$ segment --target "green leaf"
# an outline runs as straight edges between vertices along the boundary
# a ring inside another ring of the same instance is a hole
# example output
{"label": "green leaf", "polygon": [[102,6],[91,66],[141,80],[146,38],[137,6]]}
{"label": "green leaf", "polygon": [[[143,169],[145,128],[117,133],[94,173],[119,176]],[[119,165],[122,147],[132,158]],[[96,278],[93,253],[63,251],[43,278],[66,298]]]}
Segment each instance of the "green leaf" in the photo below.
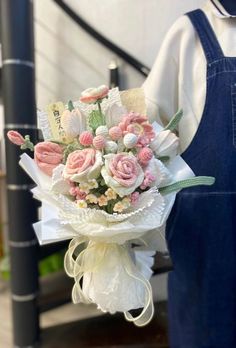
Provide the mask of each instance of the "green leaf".
{"label": "green leaf", "polygon": [[79,150],[83,149],[83,147],[80,143],[76,142],[74,142],[69,144],[64,148],[63,155],[63,162],[65,165],[68,155],[69,157],[69,154],[77,150]]}
{"label": "green leaf", "polygon": [[177,127],[180,121],[183,116],[183,110],[181,109],[179,110],[178,110],[176,114],[175,114],[167,125],[164,129],[164,130],[168,130],[172,131],[176,130]]}
{"label": "green leaf", "polygon": [[104,116],[99,110],[94,110],[90,113],[88,123],[89,121],[89,126],[94,132],[99,126],[104,125],[105,125]]}
{"label": "green leaf", "polygon": [[56,272],[62,269],[63,269],[64,251],[62,251],[53,254],[43,259],[39,262],[39,270],[40,276],[43,276],[51,273]]}
{"label": "green leaf", "polygon": [[68,107],[69,111],[72,111],[74,108],[73,102],[70,100],[68,102]]}
{"label": "green leaf", "polygon": [[29,135],[26,135],[24,139],[25,141],[23,145],[22,144],[20,148],[23,150],[30,149],[28,150],[34,151],[34,144],[31,142],[30,137]]}
{"label": "green leaf", "polygon": [[197,177],[190,178],[185,180],[179,181],[164,187],[159,188],[159,190],[162,195],[166,195],[173,192],[176,192],[184,188],[185,188],[202,185],[210,186],[214,184],[215,180],[215,178],[214,177],[204,176],[195,176]]}
{"label": "green leaf", "polygon": [[105,186],[106,184],[104,179],[102,179],[100,183],[101,186]]}
{"label": "green leaf", "polygon": [[168,156],[160,156],[162,157],[157,157],[157,159],[163,162],[166,162],[170,160],[170,157]]}

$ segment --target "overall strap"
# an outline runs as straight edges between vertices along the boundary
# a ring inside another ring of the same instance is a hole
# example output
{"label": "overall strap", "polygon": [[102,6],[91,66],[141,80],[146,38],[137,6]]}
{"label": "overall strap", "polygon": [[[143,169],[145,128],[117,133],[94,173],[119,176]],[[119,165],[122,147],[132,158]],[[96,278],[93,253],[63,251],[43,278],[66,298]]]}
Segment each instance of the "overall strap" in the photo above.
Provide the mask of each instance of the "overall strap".
{"label": "overall strap", "polygon": [[224,55],[224,54],[219,43],[217,38],[209,21],[207,17],[203,11],[199,9],[187,13],[187,15],[190,19],[196,31],[197,32],[203,48],[207,61],[208,64],[225,56]]}

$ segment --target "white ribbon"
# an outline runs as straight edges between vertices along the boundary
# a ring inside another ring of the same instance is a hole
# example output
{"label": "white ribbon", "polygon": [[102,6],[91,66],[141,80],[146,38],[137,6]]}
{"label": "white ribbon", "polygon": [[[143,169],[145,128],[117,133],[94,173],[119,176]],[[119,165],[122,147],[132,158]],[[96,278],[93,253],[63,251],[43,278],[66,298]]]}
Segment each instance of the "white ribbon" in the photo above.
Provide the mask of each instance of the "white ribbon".
{"label": "white ribbon", "polygon": [[[121,245],[110,243],[103,243],[89,242],[87,238],[81,237],[77,237],[72,240],[66,253],[64,263],[66,273],[71,277],[73,277],[75,281],[72,292],[72,299],[74,303],[79,303],[81,302],[86,304],[94,302],[89,296],[84,289],[84,285],[81,287],[81,280],[88,272],[92,278],[93,274],[99,271],[106,261],[106,254],[110,252],[113,253],[114,249],[118,250],[121,259],[119,259],[123,266],[126,273],[129,277],[130,281],[136,281],[143,289],[143,298],[141,298],[139,294],[140,308],[143,302],[142,312],[135,318],[129,311],[125,311],[124,313],[126,320],[132,322],[137,326],[146,326],[151,320],[154,313],[154,308],[152,296],[152,289],[148,280],[140,272],[132,259],[128,244]],[[87,245],[84,250],[80,252],[78,256],[74,258],[77,250],[81,245],[86,243]],[[129,289],[129,284],[127,284],[127,289]],[[118,282],[122,282],[121,278]],[[119,292],[115,295],[119,296]],[[99,307],[100,304],[96,302]]]}

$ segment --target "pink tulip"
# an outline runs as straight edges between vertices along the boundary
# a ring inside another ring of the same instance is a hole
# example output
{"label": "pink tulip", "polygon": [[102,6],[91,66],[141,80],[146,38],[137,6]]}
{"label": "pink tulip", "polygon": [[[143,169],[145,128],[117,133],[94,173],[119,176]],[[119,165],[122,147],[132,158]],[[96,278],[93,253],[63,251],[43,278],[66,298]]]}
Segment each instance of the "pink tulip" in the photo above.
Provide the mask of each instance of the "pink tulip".
{"label": "pink tulip", "polygon": [[12,131],[8,131],[7,136],[10,141],[14,144],[20,146],[24,144],[25,142],[24,138],[23,137],[19,132],[11,130]]}
{"label": "pink tulip", "polygon": [[52,177],[53,169],[56,167],[62,162],[63,156],[63,151],[61,147],[57,144],[50,142],[44,141],[46,142],[41,142],[36,145],[35,148],[34,157],[35,161],[40,169],[46,174]]}

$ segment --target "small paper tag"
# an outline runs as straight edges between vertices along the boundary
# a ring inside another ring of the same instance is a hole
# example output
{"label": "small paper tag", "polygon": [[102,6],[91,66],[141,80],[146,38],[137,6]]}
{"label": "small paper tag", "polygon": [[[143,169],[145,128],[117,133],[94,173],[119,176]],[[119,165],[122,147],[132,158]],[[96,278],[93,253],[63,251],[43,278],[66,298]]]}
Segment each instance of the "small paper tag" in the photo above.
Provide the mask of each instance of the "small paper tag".
{"label": "small paper tag", "polygon": [[139,113],[142,115],[146,115],[146,109],[144,92],[142,88],[132,88],[134,89],[125,90],[120,93],[120,95],[122,103],[126,108],[128,112],[132,112],[131,111]]}
{"label": "small paper tag", "polygon": [[47,110],[48,120],[50,125],[52,137],[54,140],[58,140],[64,142],[66,141],[66,135],[61,125],[61,116],[63,112],[65,109],[64,104],[61,102],[58,102],[50,104],[47,106]]}

